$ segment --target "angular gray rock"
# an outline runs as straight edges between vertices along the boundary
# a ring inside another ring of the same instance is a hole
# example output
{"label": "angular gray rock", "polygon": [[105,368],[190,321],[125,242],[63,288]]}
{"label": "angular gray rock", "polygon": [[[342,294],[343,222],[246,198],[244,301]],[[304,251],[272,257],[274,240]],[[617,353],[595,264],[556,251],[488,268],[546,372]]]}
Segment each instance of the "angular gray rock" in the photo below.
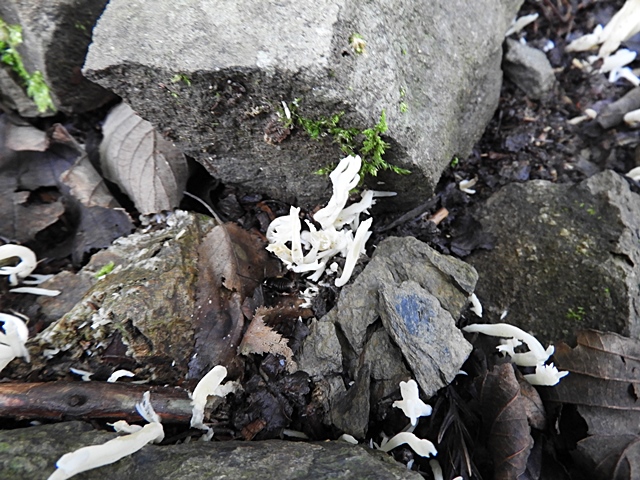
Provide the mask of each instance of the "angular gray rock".
{"label": "angular gray rock", "polygon": [[[215,441],[209,442],[194,442],[177,445],[148,445],[134,455],[126,457],[115,463],[81,474],[82,479],[138,480],[171,478],[175,480],[201,478],[263,479],[268,480],[283,479],[372,479],[389,480],[410,479],[421,480],[420,474],[407,470],[406,466],[394,461],[391,456],[359,445],[352,445],[345,442],[293,442],[272,440],[260,442]],[[0,443],[3,453],[0,457],[0,480],[28,479],[33,480],[46,479],[55,469],[55,462],[65,453],[87,445],[102,443],[115,438],[117,434],[96,431],[88,424],[80,422],[69,422],[19,429],[0,431]]]}
{"label": "angular gray rock", "polygon": [[383,306],[382,320],[388,334],[400,348],[415,377],[416,381],[427,397],[431,397],[441,388],[452,382],[473,348],[464,338],[461,331],[456,328],[455,321],[449,312],[442,308],[438,299],[422,288],[415,281],[405,281],[398,286],[390,285],[382,285],[381,298]]}
{"label": "angular gray rock", "polygon": [[[197,1],[155,1],[152,9],[142,0],[112,0],[97,24],[83,71],[88,77],[123,97],[137,112],[222,181],[240,184],[305,207],[328,200],[328,179],[311,173],[340,159],[344,155],[330,137],[313,140],[299,127],[290,132],[283,123],[284,107],[299,98],[298,114],[314,121],[344,112],[341,125],[362,129],[373,127],[385,110],[389,129],[385,139],[392,144],[386,155],[387,160],[414,172],[406,177],[384,173],[377,178],[399,193],[395,204],[411,205],[431,194],[443,170],[454,155],[465,157],[481,134],[497,105],[501,80],[500,65],[504,35],[522,0],[435,0],[426,6],[399,1],[312,0],[279,2]],[[367,43],[360,55],[349,44],[355,33]]]}
{"label": "angular gray rock", "polygon": [[612,171],[604,171],[574,186],[538,181],[508,185],[490,198],[476,213],[485,230],[495,235],[497,243],[493,251],[477,251],[465,259],[480,273],[476,293],[484,307],[486,321],[496,322],[505,309],[508,313],[504,321],[515,324],[538,337],[542,342],[572,341],[575,330],[590,328],[618,333],[636,338],[640,338],[640,295],[638,279],[640,275],[640,231],[640,197],[631,191],[625,179]]}
{"label": "angular gray rock", "polygon": [[[96,108],[115,97],[112,93],[84,78],[81,70],[92,35],[92,30],[97,18],[102,12],[108,0],[56,0],[44,2],[28,2],[17,0],[3,0],[0,4],[0,16],[7,24],[19,24],[22,28],[23,44],[18,47],[27,71],[31,73],[37,70],[43,73],[44,79],[51,90],[52,99],[56,107],[65,113],[80,112]],[[15,83],[13,79],[0,74],[0,91],[7,102],[25,116],[37,116],[38,112],[31,100],[24,95],[22,86]],[[52,111],[43,115],[52,115]]]}
{"label": "angular gray rock", "polygon": [[503,68],[506,76],[512,81],[532,99],[538,99],[552,88],[555,81],[555,75],[552,67],[544,52],[521,43],[512,39],[506,39],[506,51],[503,63]]}
{"label": "angular gray rock", "polygon": [[[460,260],[442,255],[413,237],[396,238],[390,237],[379,244],[372,259],[355,281],[342,289],[336,306],[324,317],[312,325],[312,334],[305,339],[298,361],[302,370],[308,371],[315,381],[325,381],[332,387],[325,390],[328,398],[325,421],[358,438],[364,438],[368,424],[370,408],[398,390],[400,382],[414,377],[428,397],[451,381],[471,350],[471,346],[456,327],[453,320],[458,318],[475,286],[477,275],[474,269]],[[400,316],[395,309],[407,304],[401,294],[408,285],[419,293],[418,301],[429,302],[433,317],[426,318],[419,308],[404,310]],[[409,320],[418,320],[420,334],[429,338],[415,338],[404,329]],[[333,356],[334,360],[325,368],[317,366],[318,352]],[[354,381],[344,386],[342,373]],[[405,361],[410,365],[412,372],[406,368]],[[313,332],[323,332],[322,336]]]}

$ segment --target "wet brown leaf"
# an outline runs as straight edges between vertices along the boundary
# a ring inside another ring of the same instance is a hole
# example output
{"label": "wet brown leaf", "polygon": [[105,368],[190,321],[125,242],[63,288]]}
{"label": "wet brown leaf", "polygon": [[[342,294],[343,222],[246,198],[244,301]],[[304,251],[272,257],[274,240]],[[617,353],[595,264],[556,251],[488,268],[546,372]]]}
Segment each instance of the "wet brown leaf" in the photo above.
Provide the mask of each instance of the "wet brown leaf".
{"label": "wet brown leaf", "polygon": [[73,166],[62,174],[60,180],[70,188],[70,193],[79,201],[87,207],[93,207],[98,206],[106,208],[119,208],[120,206],[111,194],[106,186],[104,180],[98,173],[90,162],[86,153],[77,160]]}
{"label": "wet brown leaf", "polygon": [[249,326],[245,334],[239,347],[238,352],[243,355],[254,353],[261,355],[267,353],[277,354],[285,357],[287,370],[291,373],[297,369],[297,366],[293,359],[293,353],[291,349],[288,345],[288,341],[272,328],[264,324],[264,317],[269,314],[269,309],[262,307],[257,309],[256,313]]}
{"label": "wet brown leaf", "polygon": [[158,213],[164,210],[172,210],[178,206],[184,191],[188,174],[186,159],[182,153],[155,130],[151,124],[138,116],[128,105],[122,103],[112,109],[107,117],[103,127],[104,138],[100,147],[101,163],[104,176],[118,185],[133,201],[140,212],[144,214]]}
{"label": "wet brown leaf", "polygon": [[198,379],[215,365],[223,365],[227,367],[230,377],[241,372],[242,361],[237,356],[237,348],[241,341],[245,323],[242,307],[246,297],[251,296],[256,288],[260,285],[266,275],[273,275],[279,268],[278,261],[270,257],[265,249],[265,242],[256,234],[245,230],[232,223],[217,226],[206,236],[199,248],[199,270],[196,305],[196,318],[194,324],[196,338],[195,353],[190,363],[189,377]]}
{"label": "wet brown leaf", "polygon": [[577,411],[587,424],[589,436],[578,442],[578,451],[586,465],[595,471],[597,478],[637,478],[637,473],[640,469],[640,455],[638,429],[640,421],[640,342],[614,333],[605,333],[594,330],[577,332],[577,346],[572,349],[564,343],[559,344],[554,355],[556,367],[572,372],[554,387],[541,390],[543,398],[550,402],[576,405]]}
{"label": "wet brown leaf", "polygon": [[525,472],[530,451],[533,445],[524,401],[521,395],[519,385],[514,372],[514,367],[510,364],[495,365],[482,381],[480,392],[480,399],[484,432],[487,437],[487,445],[490,451],[494,465],[494,478],[499,480],[516,479]]}

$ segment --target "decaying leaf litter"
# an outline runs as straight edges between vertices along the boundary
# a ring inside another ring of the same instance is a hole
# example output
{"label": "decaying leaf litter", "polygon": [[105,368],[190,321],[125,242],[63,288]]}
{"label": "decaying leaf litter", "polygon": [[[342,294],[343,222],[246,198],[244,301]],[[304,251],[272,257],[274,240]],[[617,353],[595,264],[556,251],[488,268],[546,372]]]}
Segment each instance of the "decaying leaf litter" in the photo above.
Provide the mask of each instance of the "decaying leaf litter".
{"label": "decaying leaf litter", "polygon": [[[584,332],[575,348],[557,345],[554,359],[558,368],[572,373],[557,386],[540,388],[548,407],[544,416],[537,392],[522,382],[521,372],[503,359],[491,354],[497,342],[479,337],[476,349],[463,368],[469,376],[459,376],[430,401],[435,407],[431,420],[422,419],[414,433],[441,446],[438,457],[446,477],[480,475],[486,478],[512,478],[526,471],[529,478],[544,478],[551,471],[561,478],[579,478],[578,460],[568,457],[577,441],[577,454],[590,460],[602,478],[631,478],[638,431],[610,428],[612,424],[635,425],[636,380],[632,366],[638,342],[596,332]],[[265,254],[257,245],[271,220],[288,213],[290,207],[232,187],[200,182],[195,190],[216,192],[211,199],[220,216],[241,224],[219,225],[201,217],[188,226],[173,218],[153,218],[141,235],[166,235],[167,251],[140,251],[140,264],[159,255],[174,256],[168,241],[184,239],[178,250],[192,252],[192,264],[174,266],[193,278],[195,270],[212,269],[211,282],[198,275],[200,286],[184,282],[200,311],[199,322],[220,311],[229,319],[215,327],[225,331],[199,333],[215,340],[229,336],[222,351],[240,364],[236,369],[246,391],[209,410],[217,440],[228,438],[260,439],[278,437],[287,429],[304,432],[312,438],[335,438],[341,433],[322,425],[322,398],[303,372],[292,373],[288,349],[294,352],[306,333],[303,319],[312,316],[291,294],[305,287],[300,276],[285,272],[273,258],[250,262],[255,271],[243,271],[242,257]],[[538,103],[527,100],[514,86],[506,81],[500,108],[474,154],[451,168],[442,180],[438,196],[407,221],[383,233],[416,236],[446,253],[464,256],[475,248],[491,248],[491,241],[467,212],[469,207],[508,182],[534,179],[573,182],[607,167],[625,173],[636,166],[637,131],[622,127],[604,127],[596,120],[570,127],[566,120],[581,115],[586,107],[602,108],[628,91],[627,83],[610,84],[603,75],[592,75],[576,67],[557,72],[560,87]],[[90,255],[137,226],[136,213],[155,214],[178,207],[179,196],[170,197],[165,190],[186,184],[186,161],[165,173],[150,190],[154,195],[141,200],[133,193],[150,187],[133,181],[145,180],[143,164],[137,170],[108,175],[108,167],[96,168],[73,139],[61,125],[47,130],[47,136],[18,120],[20,138],[6,126],[3,156],[10,151],[3,174],[7,217],[3,224],[12,226],[7,239],[30,245],[45,261],[38,266],[42,272],[77,271]],[[136,324],[140,311],[124,309],[115,335],[96,339],[88,335],[68,352],[50,352],[52,359],[32,358],[32,365],[15,361],[3,372],[9,379],[33,381],[71,379],[70,367],[93,372],[92,380],[104,380],[119,367],[135,371],[134,381],[149,379],[155,384],[167,382],[192,390],[197,379],[218,361],[214,357],[168,368],[178,355],[159,337],[148,338],[173,325]],[[597,23],[604,23],[621,5],[545,3],[539,6],[527,3],[522,13],[541,13],[541,17],[525,32],[530,44],[541,47],[550,39],[556,43],[548,55],[555,67],[568,66],[575,55],[566,54],[564,34],[590,33]],[[101,311],[105,301],[99,279],[90,274],[112,261],[122,269],[129,259],[104,252],[92,256],[88,267],[72,281],[97,293],[81,307],[88,312]],[[58,300],[2,295],[3,312],[13,308],[31,318],[31,337],[56,319],[43,314],[44,305]],[[406,418],[390,407],[372,414],[373,431],[393,435],[405,426]],[[92,417],[93,409],[81,414],[53,403],[48,411],[38,411],[36,418]],[[313,303],[317,313],[332,307],[337,291],[327,286]],[[124,282],[110,287],[114,294],[138,280],[148,274],[131,268]],[[187,328],[165,332],[164,340],[183,337],[186,345],[199,342]],[[123,196],[111,194],[99,171],[132,197],[136,212]],[[203,266],[212,248],[224,248],[228,263],[217,260]],[[139,403],[140,388],[126,381],[117,386]],[[461,179],[478,177],[473,196],[457,187]],[[71,297],[55,307],[62,311],[75,305],[84,295],[62,291]],[[242,334],[245,349],[260,354],[245,358],[234,354]],[[430,466],[416,456],[414,465],[429,478]],[[405,461],[413,457],[411,449],[397,449],[394,454]],[[206,239],[219,235],[231,240],[208,247]],[[108,418],[125,420],[130,404]],[[449,215],[439,222],[428,221],[445,207]],[[177,426],[167,442],[184,435],[185,427]],[[380,232],[395,219],[380,218],[377,228]],[[163,229],[165,221],[181,227],[168,234]],[[611,418],[613,410],[624,412],[626,421]],[[216,270],[229,270],[221,286]],[[30,142],[26,150],[16,151],[15,143]],[[258,339],[243,331],[250,322]],[[462,324],[474,321],[473,313],[464,314]],[[554,428],[554,405],[562,405]],[[29,411],[19,410],[9,416],[26,417]],[[592,152],[589,159],[577,154],[587,148]],[[206,213],[197,203],[182,204]],[[378,244],[384,235],[378,232],[372,242]],[[237,236],[253,236],[254,240],[240,241]],[[107,237],[97,227],[114,233]],[[114,321],[106,316],[103,327]],[[186,306],[175,303],[176,312]],[[194,367],[199,374],[186,375]],[[141,136],[156,134],[148,129]]]}

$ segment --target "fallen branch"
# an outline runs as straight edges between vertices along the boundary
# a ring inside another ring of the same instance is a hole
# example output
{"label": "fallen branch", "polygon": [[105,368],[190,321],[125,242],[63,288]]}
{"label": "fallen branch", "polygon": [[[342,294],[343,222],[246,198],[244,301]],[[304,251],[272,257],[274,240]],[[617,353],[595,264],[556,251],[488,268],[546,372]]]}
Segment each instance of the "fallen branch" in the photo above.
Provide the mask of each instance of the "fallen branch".
{"label": "fallen branch", "polygon": [[187,391],[179,388],[138,385],[122,383],[90,382],[60,382],[26,383],[0,383],[0,417],[10,418],[67,420],[72,419],[104,419],[125,420],[130,423],[142,420],[134,407],[142,398],[144,392],[150,391],[154,407],[164,423],[189,423],[192,415],[192,405]]}

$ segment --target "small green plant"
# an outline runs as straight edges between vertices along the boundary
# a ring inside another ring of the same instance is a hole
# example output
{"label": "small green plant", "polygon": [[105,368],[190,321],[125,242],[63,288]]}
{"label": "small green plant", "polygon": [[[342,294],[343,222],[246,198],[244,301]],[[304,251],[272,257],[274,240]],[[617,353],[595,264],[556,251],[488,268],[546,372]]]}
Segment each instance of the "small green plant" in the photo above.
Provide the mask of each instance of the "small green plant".
{"label": "small green plant", "polygon": [[97,280],[103,277],[112,272],[115,266],[114,262],[112,261],[102,267],[94,276]]}
{"label": "small green plant", "polygon": [[399,104],[399,109],[401,113],[406,113],[408,110],[408,104],[404,101]]}
{"label": "small green plant", "polygon": [[359,55],[364,53],[366,45],[366,43],[364,39],[361,35],[357,33],[353,33],[349,38],[349,42],[350,46],[354,52]]}
{"label": "small green plant", "polygon": [[455,156],[454,156],[450,163],[451,168],[456,168],[458,166],[459,162],[459,158]]}
{"label": "small green plant", "polygon": [[182,82],[186,84],[187,86],[191,86],[191,81],[189,77],[185,74],[182,74],[178,73],[180,74],[176,74],[171,78],[171,82],[174,83]]}
{"label": "small green plant", "polygon": [[0,18],[0,61],[9,66],[24,84],[28,96],[32,98],[39,112],[43,113],[49,110],[56,111],[51,98],[49,89],[44,80],[41,72],[36,71],[31,75],[26,69],[19,53],[15,48],[22,43],[22,28],[18,25],[9,25]]}
{"label": "small green plant", "polygon": [[584,308],[582,307],[578,307],[576,309],[570,308],[569,308],[567,312],[566,317],[568,320],[581,321],[583,320],[586,313]]}

